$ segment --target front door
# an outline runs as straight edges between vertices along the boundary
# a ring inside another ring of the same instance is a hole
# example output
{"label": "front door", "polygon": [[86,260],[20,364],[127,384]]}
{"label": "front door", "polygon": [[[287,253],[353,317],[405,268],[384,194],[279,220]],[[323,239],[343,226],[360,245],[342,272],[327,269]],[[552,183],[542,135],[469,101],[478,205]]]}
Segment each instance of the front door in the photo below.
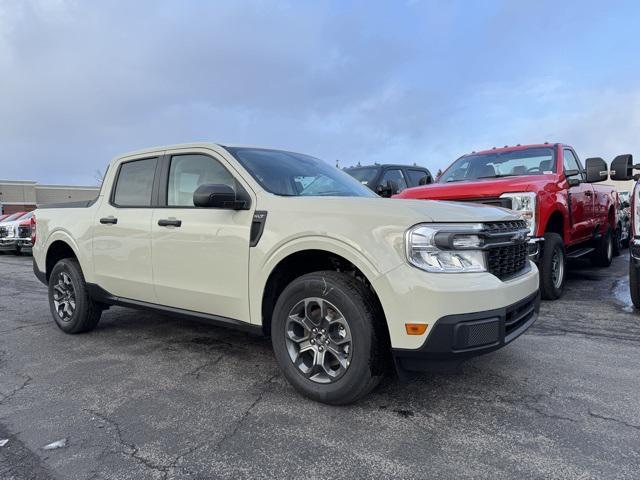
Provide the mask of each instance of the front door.
{"label": "front door", "polygon": [[569,188],[570,216],[571,224],[570,229],[571,235],[570,242],[574,243],[589,239],[592,233],[593,217],[593,190],[592,185],[584,182],[586,178],[582,167],[576,155],[569,149],[563,149],[563,162],[564,170],[579,170],[581,174],[577,177],[581,180],[581,184]]}
{"label": "front door", "polygon": [[152,194],[155,174],[160,156],[123,161],[117,168],[111,192],[105,192],[94,220],[93,233],[93,256],[95,276],[98,285],[113,295],[157,304],[152,281],[151,247]]}
{"label": "front door", "polygon": [[155,209],[152,220],[153,279],[160,304],[196,312],[205,313],[249,322],[248,278],[250,229],[254,210],[235,210],[193,207],[193,192],[202,184],[225,184],[235,189],[242,188],[222,158],[207,150],[172,152],[164,158],[164,173],[160,195],[160,208]]}

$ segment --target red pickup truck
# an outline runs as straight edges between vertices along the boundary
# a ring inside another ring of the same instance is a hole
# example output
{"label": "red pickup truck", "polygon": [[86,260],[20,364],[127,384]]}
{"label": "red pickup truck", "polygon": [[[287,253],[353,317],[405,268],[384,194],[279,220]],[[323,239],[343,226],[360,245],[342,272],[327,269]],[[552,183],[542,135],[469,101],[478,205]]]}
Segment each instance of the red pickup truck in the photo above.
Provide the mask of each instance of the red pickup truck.
{"label": "red pickup truck", "polygon": [[402,198],[451,200],[489,204],[519,211],[529,226],[529,255],[538,265],[540,272],[540,287],[543,298],[554,299],[561,297],[564,284],[567,259],[588,256],[596,266],[609,266],[616,249],[618,195],[613,187],[592,185],[608,179],[608,167],[602,158],[588,158],[584,168],[573,148],[569,145],[544,143],[491,149],[464,155],[453,162],[433,184],[407,189],[394,197]]}

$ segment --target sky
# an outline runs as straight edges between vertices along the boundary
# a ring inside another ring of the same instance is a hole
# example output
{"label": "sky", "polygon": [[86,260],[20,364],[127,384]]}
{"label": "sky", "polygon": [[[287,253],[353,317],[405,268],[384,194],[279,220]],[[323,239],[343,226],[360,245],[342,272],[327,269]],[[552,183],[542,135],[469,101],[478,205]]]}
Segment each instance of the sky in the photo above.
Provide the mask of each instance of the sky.
{"label": "sky", "polygon": [[463,0],[459,1],[358,1],[52,0],[0,0],[0,178],[63,184],[96,184],[96,170],[103,171],[110,160],[121,153],[152,146],[199,141],[267,146],[303,152],[343,166],[373,163],[416,163],[437,171],[468,151],[518,143],[561,142],[573,145],[581,157],[600,156],[609,162],[616,154],[640,152],[640,1]]}

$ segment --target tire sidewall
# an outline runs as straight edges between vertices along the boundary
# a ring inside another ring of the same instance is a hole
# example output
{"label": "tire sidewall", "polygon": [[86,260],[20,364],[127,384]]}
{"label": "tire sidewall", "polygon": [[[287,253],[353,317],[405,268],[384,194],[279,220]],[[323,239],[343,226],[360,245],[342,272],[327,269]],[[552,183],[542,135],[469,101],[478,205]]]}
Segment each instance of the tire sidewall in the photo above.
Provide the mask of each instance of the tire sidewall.
{"label": "tire sidewall", "polygon": [[634,259],[630,259],[629,266],[629,278],[630,294],[633,304],[636,309],[640,309],[640,284],[639,280],[640,274],[639,267],[635,263]]}
{"label": "tire sidewall", "polygon": [[[287,379],[298,391],[319,401],[342,403],[338,401],[361,384],[367,383],[371,377],[370,362],[374,350],[371,320],[367,318],[366,311],[360,303],[359,299],[350,297],[337,282],[319,275],[311,274],[295,280],[282,292],[276,304],[273,314],[271,330],[272,342],[276,359]],[[292,308],[303,299],[310,297],[318,297],[332,303],[343,315],[350,329],[352,354],[350,365],[344,375],[337,380],[327,384],[316,383],[304,377],[291,361],[286,346],[286,321]]]}
{"label": "tire sidewall", "polygon": [[[86,309],[85,294],[79,277],[79,273],[73,262],[67,259],[58,262],[54,267],[51,274],[48,287],[48,296],[51,313],[58,327],[65,332],[72,333],[77,330],[82,319],[82,316]],[[75,295],[76,307],[70,320],[65,322],[61,320],[55,308],[53,301],[53,296],[54,286],[57,284],[59,275],[64,272],[68,274],[71,280]]]}
{"label": "tire sidewall", "polygon": [[[546,299],[557,299],[561,297],[566,280],[567,260],[563,242],[561,238],[558,234],[551,233],[545,235],[545,242],[543,248],[542,269],[542,279],[541,279],[543,294]],[[561,255],[561,259],[563,263],[562,276],[562,281],[559,286],[554,285],[552,274],[552,265],[553,255],[556,250]]]}

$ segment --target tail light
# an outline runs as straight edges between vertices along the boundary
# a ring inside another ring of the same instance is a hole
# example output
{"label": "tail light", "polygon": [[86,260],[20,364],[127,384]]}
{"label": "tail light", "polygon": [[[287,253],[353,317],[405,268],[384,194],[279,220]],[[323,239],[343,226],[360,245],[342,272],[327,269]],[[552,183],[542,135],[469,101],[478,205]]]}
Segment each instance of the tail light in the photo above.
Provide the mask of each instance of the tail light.
{"label": "tail light", "polygon": [[35,245],[36,241],[36,218],[34,214],[31,219],[30,221],[31,225],[31,241],[32,245]]}

